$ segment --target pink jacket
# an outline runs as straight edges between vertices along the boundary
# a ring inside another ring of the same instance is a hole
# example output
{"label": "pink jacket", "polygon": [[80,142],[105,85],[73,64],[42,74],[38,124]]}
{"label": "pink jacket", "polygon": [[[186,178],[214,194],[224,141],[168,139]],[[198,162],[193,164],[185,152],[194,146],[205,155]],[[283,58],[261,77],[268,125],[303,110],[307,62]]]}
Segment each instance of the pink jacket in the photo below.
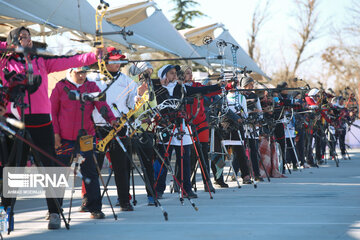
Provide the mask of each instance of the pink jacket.
{"label": "pink jacket", "polygon": [[[41,75],[42,81],[40,86],[37,91],[30,95],[31,111],[32,114],[51,114],[51,104],[48,97],[48,74],[53,72],[62,71],[74,67],[79,67],[87,65],[91,65],[97,61],[96,57],[94,53],[87,53],[71,56],[57,56],[53,57],[45,56],[40,56],[32,58],[32,62],[34,73],[34,75]],[[11,73],[12,69],[18,73],[24,73],[28,69],[27,65],[20,62],[15,58],[13,57],[9,59],[6,58],[0,59],[0,77],[3,81],[5,86],[8,86],[2,70],[6,67]],[[0,42],[0,48],[6,48],[6,42]],[[29,103],[27,93],[24,99],[25,103]],[[29,108],[25,109],[25,114],[29,114]]]}
{"label": "pink jacket", "polygon": [[[53,90],[50,98],[52,111],[51,111],[54,129],[54,133],[59,134],[62,139],[71,140],[76,140],[78,132],[81,128],[81,114],[80,107],[81,105],[79,100],[70,100],[67,94],[64,89],[65,85],[68,89],[77,91],[80,93],[85,93],[100,92],[100,90],[96,83],[91,81],[86,80],[78,89],[73,83],[65,79],[57,83]],[[100,109],[104,106],[108,109],[108,121],[110,122],[116,119],[106,101],[100,101],[96,102],[85,102],[84,119],[84,128],[87,132],[87,134],[95,136],[94,124],[91,118],[93,110],[96,107],[100,113]]]}

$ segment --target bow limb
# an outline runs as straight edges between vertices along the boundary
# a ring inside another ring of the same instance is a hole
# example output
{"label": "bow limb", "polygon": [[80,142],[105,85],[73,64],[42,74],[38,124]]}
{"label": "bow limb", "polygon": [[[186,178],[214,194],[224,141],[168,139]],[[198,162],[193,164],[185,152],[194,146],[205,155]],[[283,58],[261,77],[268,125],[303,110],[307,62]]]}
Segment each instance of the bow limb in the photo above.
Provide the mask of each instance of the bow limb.
{"label": "bow limb", "polygon": [[[103,49],[104,47],[104,41],[102,33],[102,25],[103,19],[106,13],[109,6],[109,4],[103,1],[102,0],[96,9],[95,17],[96,27],[95,41],[94,46],[99,49]],[[113,81],[113,77],[106,67],[106,63],[103,56],[102,51],[101,52],[98,57],[98,65],[100,72],[105,77],[101,79],[105,81],[111,80],[109,81]]]}

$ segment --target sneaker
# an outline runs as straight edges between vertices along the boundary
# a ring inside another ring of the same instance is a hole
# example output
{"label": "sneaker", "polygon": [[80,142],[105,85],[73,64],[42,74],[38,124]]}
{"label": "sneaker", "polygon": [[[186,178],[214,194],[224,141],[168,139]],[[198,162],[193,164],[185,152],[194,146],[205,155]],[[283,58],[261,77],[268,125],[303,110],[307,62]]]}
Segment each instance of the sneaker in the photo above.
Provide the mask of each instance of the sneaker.
{"label": "sneaker", "polygon": [[188,191],[187,193],[189,198],[191,199],[198,198],[197,194],[196,194],[192,191]]}
{"label": "sneaker", "polygon": [[301,166],[304,168],[310,168],[310,166],[306,163],[305,163]]}
{"label": "sneaker", "polygon": [[149,196],[148,199],[148,206],[155,206],[155,202],[153,197],[151,196]]}
{"label": "sneaker", "polygon": [[248,175],[244,177],[243,180],[243,184],[251,184],[252,182],[249,175]]}
{"label": "sneaker", "polygon": [[90,218],[93,219],[103,219],[105,218],[105,214],[100,210],[96,211],[95,211],[91,213]]}
{"label": "sneaker", "polygon": [[[209,186],[210,192],[216,193],[215,192],[215,188],[211,185],[213,184],[209,184]],[[208,189],[207,185],[205,183],[204,190],[205,192],[209,192]]]}
{"label": "sneaker", "polygon": [[60,222],[60,217],[58,213],[51,213],[50,212],[49,217],[48,229],[58,229],[60,228],[61,220]]}
{"label": "sneaker", "polygon": [[87,206],[83,205],[81,205],[79,209],[79,212],[90,212]]}
{"label": "sneaker", "polygon": [[262,177],[258,176],[256,176],[255,179],[255,181],[262,182],[264,182],[264,179]]}
{"label": "sneaker", "polygon": [[129,203],[123,203],[125,204],[120,204],[120,210],[123,211],[134,211],[134,210],[133,206]]}
{"label": "sneaker", "polygon": [[163,199],[163,193],[157,192],[157,199]]}
{"label": "sneaker", "polygon": [[221,179],[217,179],[215,182],[215,185],[220,186],[222,188],[227,188],[230,186],[224,182],[223,178],[219,178]]}

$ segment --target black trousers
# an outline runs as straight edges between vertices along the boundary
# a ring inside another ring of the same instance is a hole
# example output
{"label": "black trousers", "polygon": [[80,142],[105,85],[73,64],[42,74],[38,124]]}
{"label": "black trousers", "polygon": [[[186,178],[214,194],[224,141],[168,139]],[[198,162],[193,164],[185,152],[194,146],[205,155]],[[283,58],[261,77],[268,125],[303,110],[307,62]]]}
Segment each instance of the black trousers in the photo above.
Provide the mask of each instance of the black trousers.
{"label": "black trousers", "polygon": [[[34,126],[35,125],[44,125],[43,127],[26,128],[27,134],[32,140],[34,144],[55,158],[56,158],[55,149],[55,144],[53,126],[52,124],[45,124],[51,121],[49,114],[32,114],[30,115],[25,115],[25,124]],[[17,146],[13,150],[17,152],[15,154],[21,153],[21,157],[18,162],[14,161],[6,163],[6,166],[17,166],[24,167],[28,159],[30,151],[30,147],[26,144],[22,143],[20,140],[16,139],[13,143]],[[39,162],[34,162],[38,165],[49,167],[58,165],[50,159],[40,153],[36,154],[32,153],[38,157]],[[58,213],[59,211],[56,205],[54,198],[46,198],[48,209],[50,213]],[[2,198],[2,205],[6,207],[11,206],[11,198]],[[20,144],[22,147],[22,152],[19,152],[19,148]]]}
{"label": "black trousers", "polygon": [[324,155],[324,151],[326,146],[326,136],[323,130],[322,126],[320,126],[320,123],[317,123],[317,125],[314,129],[315,147],[316,154],[315,155],[317,161],[319,161],[322,159],[322,155]]}
{"label": "black trousers", "polygon": [[336,131],[336,142],[339,141],[340,151],[341,149],[341,154],[344,155],[346,154],[346,149],[345,140],[346,132],[346,128],[341,128]]}
{"label": "black trousers", "polygon": [[[289,163],[291,162],[293,165],[294,166],[298,165],[297,164],[297,162],[295,154],[296,149],[295,142],[295,138],[292,138],[290,141],[290,138],[286,138],[286,148],[287,146],[286,153],[286,162]],[[291,140],[293,141],[295,149],[293,149],[291,144]]]}
{"label": "black trousers", "polygon": [[[206,179],[209,180],[210,180],[210,168],[208,156],[209,147],[209,143],[207,142],[200,142],[200,144],[197,142],[195,142],[200,159],[204,172],[205,170],[204,174],[206,174]],[[193,173],[196,169],[195,170],[197,159],[198,161],[197,156],[194,148],[192,145],[191,150],[191,157],[190,155],[191,163],[191,172]],[[205,179],[203,174],[201,174],[204,183],[205,183]]]}
{"label": "black trousers", "polygon": [[304,143],[305,145],[305,155],[308,163],[310,164],[314,164],[313,150],[312,148],[313,136],[312,129],[307,129],[305,133]]}
{"label": "black trousers", "polygon": [[305,129],[302,125],[301,127],[297,129],[297,132],[298,140],[295,145],[296,145],[296,149],[298,157],[299,160],[301,165],[304,165],[305,161]]}
{"label": "black trousers", "polygon": [[[130,179],[130,161],[129,157],[132,158],[131,139],[125,137],[120,139],[127,151],[127,153],[124,152],[122,148],[119,144],[115,139],[111,140],[108,144],[109,152],[116,185],[117,189],[117,193],[120,204],[124,204],[129,203]],[[108,129],[101,127],[97,127],[97,135],[101,138],[106,136],[108,132]],[[104,158],[105,156],[105,152],[98,152],[97,155],[99,166],[103,165]],[[124,132],[120,132],[119,135],[124,135]]]}
{"label": "black trousers", "polygon": [[283,169],[285,169],[285,161],[286,163],[285,154],[285,150],[286,152],[285,145],[285,136],[284,127],[283,123],[277,123],[275,127],[274,134],[277,142],[280,144],[282,156],[283,158]]}
{"label": "black trousers", "polygon": [[259,157],[258,153],[259,141],[258,139],[248,138],[248,140],[250,151],[250,156],[252,164],[254,175],[258,177],[260,176],[259,163],[260,160]]}
{"label": "black trousers", "polygon": [[[151,132],[143,132],[140,137],[139,141],[133,141],[134,148],[139,156],[140,162],[141,160],[145,169],[142,169],[144,174],[145,179],[146,182],[148,178],[149,182],[149,184],[151,187],[153,192],[155,193],[154,184],[154,174],[153,163],[155,156],[154,147],[155,147],[153,143],[154,143],[155,139],[154,138],[154,134]],[[149,189],[146,185],[147,197],[152,196],[151,193],[151,189]],[[147,176],[148,177],[147,178],[145,177],[145,172]]]}
{"label": "black trousers", "polygon": [[[239,169],[241,172],[241,176],[242,178],[248,175],[249,175],[249,168],[247,164],[248,159],[245,152],[245,148],[244,145],[235,145],[231,146],[233,154],[233,159],[232,164],[234,168],[235,173],[239,172]],[[215,131],[215,150],[216,152],[220,152],[222,151],[221,147],[221,143],[222,137],[219,132],[220,131]],[[240,140],[240,138],[237,129],[229,129],[229,132],[226,134],[225,138],[229,139],[231,135],[231,140]],[[216,168],[215,164],[217,161],[222,156],[218,155],[217,155],[213,161],[212,160],[211,166],[214,176],[216,176]],[[240,132],[241,136],[244,141],[244,132],[242,128],[241,127]],[[223,178],[223,175],[221,175],[221,178]]]}
{"label": "black trousers", "polygon": [[[97,167],[94,160],[94,152],[93,150],[84,152],[81,153],[86,160],[80,164],[80,168],[83,178],[91,181],[89,182],[83,181],[86,191],[84,198],[86,199],[86,205],[90,212],[100,211],[102,207],[100,188],[99,178],[99,174],[97,170]],[[58,160],[68,166],[72,165],[70,164],[71,156],[76,153],[71,152],[67,152],[70,154],[61,154],[57,155]],[[62,139],[62,146],[66,149],[74,149],[75,141],[68,140]]]}

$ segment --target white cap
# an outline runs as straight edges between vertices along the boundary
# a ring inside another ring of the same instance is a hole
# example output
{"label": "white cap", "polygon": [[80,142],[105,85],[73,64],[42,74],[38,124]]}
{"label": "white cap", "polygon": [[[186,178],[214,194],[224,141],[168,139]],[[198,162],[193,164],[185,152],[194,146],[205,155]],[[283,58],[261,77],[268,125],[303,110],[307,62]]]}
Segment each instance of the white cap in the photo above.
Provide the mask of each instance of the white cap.
{"label": "white cap", "polygon": [[175,65],[167,64],[165,65],[158,70],[158,76],[160,80],[167,78],[166,77],[166,73],[170,70],[174,68],[178,71],[180,70],[180,66],[179,65]]}
{"label": "white cap", "polygon": [[313,97],[311,96],[315,96],[318,92],[319,94],[319,89],[315,88],[313,89],[312,89],[308,92],[308,96]]}
{"label": "white cap", "polygon": [[138,75],[142,73],[148,69],[153,69],[153,66],[148,62],[140,62],[136,64],[131,66],[129,69],[129,75],[134,76]]}

